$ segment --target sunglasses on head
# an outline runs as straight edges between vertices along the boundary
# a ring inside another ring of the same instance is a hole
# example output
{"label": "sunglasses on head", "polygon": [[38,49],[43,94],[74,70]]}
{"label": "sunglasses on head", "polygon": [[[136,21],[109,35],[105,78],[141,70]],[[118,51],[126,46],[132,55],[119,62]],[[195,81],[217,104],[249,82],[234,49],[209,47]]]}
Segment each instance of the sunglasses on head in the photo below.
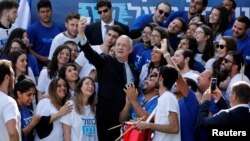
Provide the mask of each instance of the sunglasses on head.
{"label": "sunglasses on head", "polygon": [[158,13],[162,15],[164,12],[164,16],[167,17],[169,16],[169,13],[165,12],[164,11],[159,9],[158,11],[160,12]]}
{"label": "sunglasses on head", "polygon": [[108,9],[105,9],[101,11],[96,12],[99,14],[102,14],[102,12],[107,13],[108,11]]}
{"label": "sunglasses on head", "polygon": [[217,44],[216,46],[218,50],[218,48],[223,49],[225,49],[223,48],[227,45],[221,45]]}

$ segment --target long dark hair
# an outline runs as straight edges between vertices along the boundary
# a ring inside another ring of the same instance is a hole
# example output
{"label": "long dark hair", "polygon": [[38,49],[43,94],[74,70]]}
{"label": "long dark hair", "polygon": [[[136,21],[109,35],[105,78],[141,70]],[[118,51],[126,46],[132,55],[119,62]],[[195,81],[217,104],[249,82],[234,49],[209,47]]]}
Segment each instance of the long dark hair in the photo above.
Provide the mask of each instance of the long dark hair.
{"label": "long dark hair", "polygon": [[13,38],[15,39],[11,40],[9,44],[7,44],[4,46],[2,54],[4,55],[8,55],[9,54],[11,49],[11,45],[15,42],[19,44],[22,50],[25,50],[23,51],[27,52],[27,47],[26,46],[20,38]]}
{"label": "long dark hair", "polygon": [[[23,38],[23,34],[26,33],[27,33],[25,29],[21,28],[17,28],[15,29],[11,32],[9,37],[7,41],[7,42],[2,50],[2,54],[8,54],[10,51],[10,47],[13,39],[17,38],[21,39]],[[27,48],[26,46],[25,44],[25,48]],[[25,50],[26,52],[29,50]]]}
{"label": "long dark hair", "polygon": [[[53,54],[52,59],[48,65],[48,75],[50,79],[55,78],[57,75],[59,69],[58,65],[58,61],[57,57],[60,52],[65,49],[67,49],[71,52],[69,47],[66,45],[61,45],[59,46],[58,46]],[[71,54],[70,56],[69,60],[70,62]]]}
{"label": "long dark hair", "polygon": [[[19,57],[23,54],[25,54],[27,57],[26,53],[22,50],[18,50],[10,52],[8,56],[8,61],[9,59],[12,63],[12,67],[15,73],[16,69],[16,64]],[[27,63],[26,68],[25,75],[29,74],[28,73],[28,65]],[[28,59],[27,62],[28,64]]]}
{"label": "long dark hair", "polygon": [[[83,94],[81,90],[82,85],[85,80],[90,79],[92,82],[94,86],[94,91],[95,89],[95,84],[93,79],[89,77],[83,77],[78,83],[75,89],[75,93],[73,97],[73,100],[75,104],[76,112],[80,114],[84,113],[84,112],[82,108],[83,104],[83,99],[82,101]],[[93,104],[95,96],[96,96],[95,91],[94,92],[94,93],[90,96],[88,100],[88,104],[90,105],[93,112],[94,112],[94,104]]]}
{"label": "long dark hair", "polygon": [[[71,66],[71,67],[75,67],[73,68],[77,69],[76,65],[73,63],[67,63],[63,65],[60,69],[58,73],[58,76],[65,79],[66,81],[66,72],[67,68]],[[80,78],[78,77],[77,81],[75,82],[78,82]]]}
{"label": "long dark hair", "polygon": [[[36,90],[36,86],[32,80],[28,78],[24,75],[20,75],[18,78],[16,84],[15,82],[14,91],[14,95],[13,95],[16,100],[18,99],[18,95],[17,92],[20,91],[22,93],[26,92],[31,88],[35,88]],[[36,94],[35,97],[37,97]]]}
{"label": "long dark hair", "polygon": [[[220,21],[218,29],[213,29],[214,35],[213,33],[215,39],[216,37],[216,35],[220,34],[221,32],[223,36],[224,32],[224,31],[228,29],[228,23],[229,25],[228,18],[228,14],[227,10],[224,6],[220,5],[216,6],[214,6],[211,11],[210,13],[210,15],[213,9],[218,9],[216,10],[220,11],[220,17],[219,19]],[[210,23],[207,24],[212,28],[212,24]]]}
{"label": "long dark hair", "polygon": [[[56,78],[51,81],[49,85],[49,89],[48,91],[51,102],[54,106],[55,107],[59,110],[61,106],[62,107],[65,104],[68,99],[69,101],[70,95],[69,90],[69,86],[65,79],[58,77],[60,78]],[[67,93],[65,97],[64,97],[61,101],[57,95],[57,89],[59,80],[63,80],[65,82],[67,89]]]}
{"label": "long dark hair", "polygon": [[209,36],[211,37],[207,40],[206,45],[202,54],[202,61],[203,59],[206,63],[210,58],[214,57],[215,51],[213,41],[213,32],[211,28],[209,26],[205,25],[200,25],[202,26],[198,26],[203,30],[205,35],[208,36]]}

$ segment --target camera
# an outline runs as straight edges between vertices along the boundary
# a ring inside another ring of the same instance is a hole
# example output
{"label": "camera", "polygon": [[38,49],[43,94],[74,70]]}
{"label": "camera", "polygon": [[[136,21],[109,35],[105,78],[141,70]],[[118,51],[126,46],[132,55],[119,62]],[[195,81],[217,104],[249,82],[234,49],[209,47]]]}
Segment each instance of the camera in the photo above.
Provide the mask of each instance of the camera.
{"label": "camera", "polygon": [[217,78],[212,78],[211,83],[211,92],[213,92],[216,88],[217,82]]}

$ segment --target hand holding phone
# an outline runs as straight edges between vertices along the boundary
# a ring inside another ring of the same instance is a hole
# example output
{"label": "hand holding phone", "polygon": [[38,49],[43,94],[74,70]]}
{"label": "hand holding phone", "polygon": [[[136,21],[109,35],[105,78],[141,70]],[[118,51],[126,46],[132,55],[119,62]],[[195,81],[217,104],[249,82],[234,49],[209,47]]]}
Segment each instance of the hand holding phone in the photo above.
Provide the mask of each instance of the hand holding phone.
{"label": "hand holding phone", "polygon": [[212,78],[211,83],[211,87],[210,85],[211,91],[212,92],[216,89],[217,83],[217,78]]}

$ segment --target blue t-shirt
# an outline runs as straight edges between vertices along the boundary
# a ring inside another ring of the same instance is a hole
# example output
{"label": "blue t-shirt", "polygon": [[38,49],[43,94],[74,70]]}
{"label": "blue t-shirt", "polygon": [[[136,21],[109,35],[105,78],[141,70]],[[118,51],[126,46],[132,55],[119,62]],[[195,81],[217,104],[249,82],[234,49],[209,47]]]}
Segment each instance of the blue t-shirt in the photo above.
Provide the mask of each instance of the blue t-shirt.
{"label": "blue t-shirt", "polygon": [[[55,36],[64,31],[64,30],[63,26],[61,26],[53,22],[51,27],[46,27],[42,25],[40,21],[38,21],[28,27],[27,32],[29,36],[29,40],[32,45],[33,43],[33,50],[40,55],[47,57],[48,57],[52,41],[53,40]],[[39,71],[41,71],[43,65],[38,59]]]}
{"label": "blue t-shirt", "polygon": [[186,23],[189,23],[188,12],[189,11],[174,11],[176,12],[172,12],[163,24],[163,27],[168,27],[168,26],[172,20],[173,21],[175,18],[179,17],[183,19]]}
{"label": "blue t-shirt", "polygon": [[198,110],[198,102],[195,93],[191,90],[189,90],[188,96],[183,98],[178,101],[180,109],[180,118],[181,136],[181,140],[190,141],[195,141],[195,127],[197,118]]}
{"label": "blue t-shirt", "polygon": [[141,70],[144,64],[150,63],[151,61],[151,57],[152,49],[147,49],[149,50],[144,50],[141,54],[142,56],[138,64],[138,68]]}
{"label": "blue t-shirt", "polygon": [[[158,97],[158,95],[153,97],[147,101],[145,103],[144,100],[145,96],[142,94],[138,96],[137,100],[144,110],[148,112],[149,113],[151,113],[155,108],[158,102],[159,95]],[[134,109],[135,108],[131,108],[130,112],[131,118],[132,119],[137,119],[138,117]]]}
{"label": "blue t-shirt", "polygon": [[38,63],[34,55],[30,53],[27,54],[28,62],[28,66],[30,66],[30,69],[31,67],[33,73],[35,77],[38,77],[40,73],[39,69],[38,68]]}
{"label": "blue t-shirt", "polygon": [[[244,39],[238,40],[237,41],[237,50],[242,54],[244,61],[248,63],[249,65],[250,63],[250,46],[249,48],[250,43],[250,39],[249,32]],[[225,30],[224,36],[229,36],[233,37],[233,33],[231,29],[230,29],[226,31]]]}
{"label": "blue t-shirt", "polygon": [[146,15],[142,15],[136,18],[130,29],[132,30],[130,31],[134,30],[143,29],[144,28],[146,24],[152,23],[153,21],[152,16],[154,15],[148,14]]}
{"label": "blue t-shirt", "polygon": [[193,69],[201,73],[205,70],[205,67],[199,62],[195,60],[194,64],[194,68]]}
{"label": "blue t-shirt", "polygon": [[130,61],[140,73],[141,69],[142,66],[140,66],[140,62],[142,58],[142,55],[143,51],[148,50],[152,50],[148,48],[146,48],[144,47],[144,43],[138,43],[134,45],[133,48],[133,52],[129,55],[129,59]]}
{"label": "blue t-shirt", "polygon": [[[32,114],[29,108],[27,107],[23,107],[19,108],[19,109],[21,116],[21,129],[25,128],[26,127],[30,124],[32,118]],[[22,141],[31,141],[31,140],[33,137],[33,133],[31,132],[28,136],[24,136],[22,133]]]}

